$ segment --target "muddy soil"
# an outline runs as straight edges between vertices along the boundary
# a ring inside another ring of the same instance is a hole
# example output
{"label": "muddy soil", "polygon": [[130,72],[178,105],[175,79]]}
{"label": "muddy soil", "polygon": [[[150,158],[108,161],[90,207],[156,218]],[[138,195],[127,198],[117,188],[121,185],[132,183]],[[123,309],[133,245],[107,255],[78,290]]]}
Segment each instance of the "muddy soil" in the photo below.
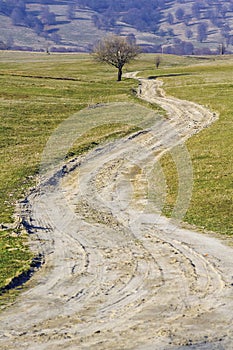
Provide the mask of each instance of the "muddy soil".
{"label": "muddy soil", "polygon": [[[98,350],[123,349],[143,350],[156,349],[233,349],[233,249],[220,239],[183,228],[175,221],[161,216],[160,210],[156,210],[146,194],[148,179],[146,172],[162,154],[206,127],[216,120],[216,116],[205,108],[196,104],[166,96],[162,88],[162,81],[140,79],[138,97],[161,106],[168,112],[169,128],[166,119],[157,121],[155,138],[151,128],[105,145],[89,153],[86,157],[69,162],[58,180],[54,181],[54,175],[35,189],[21,205],[21,215],[29,230],[32,248],[43,255],[45,262],[30,282],[30,286],[11,307],[0,314],[0,334],[1,350],[19,349],[24,350],[94,349]],[[141,144],[144,152],[135,151],[135,144]],[[179,140],[171,134],[174,126],[179,135]]]}

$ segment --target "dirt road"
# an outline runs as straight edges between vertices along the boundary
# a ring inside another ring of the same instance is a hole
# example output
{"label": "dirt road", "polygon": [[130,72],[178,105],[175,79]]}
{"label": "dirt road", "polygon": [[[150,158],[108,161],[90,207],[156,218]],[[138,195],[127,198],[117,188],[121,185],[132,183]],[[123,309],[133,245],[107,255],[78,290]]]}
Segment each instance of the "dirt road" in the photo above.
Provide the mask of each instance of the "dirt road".
{"label": "dirt road", "polygon": [[[68,163],[64,169],[39,185],[22,204],[22,216],[29,230],[33,248],[44,255],[45,263],[30,281],[31,287],[19,297],[16,303],[0,315],[0,338],[1,350],[19,349],[24,350],[94,349],[98,350],[123,349],[228,349],[233,349],[233,249],[214,237],[183,229],[174,222],[161,216],[160,211],[163,204],[159,198],[164,195],[164,179],[158,165],[159,156],[168,150],[178,149],[185,163],[173,152],[180,174],[184,174],[183,185],[173,216],[181,218],[187,208],[190,197],[191,183],[186,175],[192,175],[190,160],[183,144],[186,139],[215,120],[215,116],[203,107],[166,96],[159,81],[141,79],[139,97],[157,103],[167,110],[169,119],[159,118],[153,126],[117,141],[109,143],[91,152],[87,156]],[[151,200],[149,189],[159,195]]]}

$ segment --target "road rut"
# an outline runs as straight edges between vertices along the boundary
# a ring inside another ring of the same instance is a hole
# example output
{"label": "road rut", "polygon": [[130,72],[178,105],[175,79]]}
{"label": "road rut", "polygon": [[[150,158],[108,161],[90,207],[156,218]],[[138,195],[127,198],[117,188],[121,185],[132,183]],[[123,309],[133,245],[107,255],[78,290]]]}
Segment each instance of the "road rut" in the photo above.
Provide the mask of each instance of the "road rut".
{"label": "road rut", "polygon": [[[222,241],[211,236],[182,228],[176,221],[161,216],[162,201],[149,199],[147,186],[154,186],[150,175],[162,154],[184,144],[185,140],[209,125],[216,119],[215,115],[203,107],[193,103],[165,96],[160,80],[140,79],[138,97],[160,105],[168,112],[168,120],[163,118],[156,121],[154,126],[103,146],[90,152],[84,157],[75,159],[67,163],[60,176],[53,174],[34,189],[21,205],[21,216],[29,229],[32,248],[44,255],[45,263],[30,281],[31,287],[21,295],[15,303],[0,315],[1,328],[0,333],[1,349],[55,350],[64,349],[187,349],[232,349],[233,345],[233,253],[233,249]],[[181,217],[188,203],[188,196],[181,194],[173,217]],[[158,175],[158,182],[164,178]],[[127,77],[136,77],[131,73]]]}

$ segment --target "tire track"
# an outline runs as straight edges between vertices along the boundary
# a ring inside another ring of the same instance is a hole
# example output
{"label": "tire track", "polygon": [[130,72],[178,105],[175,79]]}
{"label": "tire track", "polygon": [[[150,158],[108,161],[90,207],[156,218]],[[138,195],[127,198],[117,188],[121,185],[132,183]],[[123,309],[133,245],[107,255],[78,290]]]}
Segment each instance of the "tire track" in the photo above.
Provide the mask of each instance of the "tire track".
{"label": "tire track", "polygon": [[83,159],[78,159],[67,165],[71,170],[64,173],[55,182],[53,176],[40,185],[22,204],[22,216],[30,235],[33,249],[45,256],[45,266],[31,279],[31,288],[22,294],[14,305],[0,314],[1,327],[0,331],[1,349],[24,349],[52,350],[67,349],[176,349],[194,345],[201,349],[204,343],[207,350],[217,346],[230,350],[233,345],[233,322],[232,265],[233,261],[232,248],[212,237],[180,228],[176,223],[159,215],[163,203],[158,202],[154,207],[149,195],[152,178],[151,173],[161,156],[183,142],[188,138],[215,120],[213,113],[198,105],[166,96],[159,81],[140,79],[139,97],[163,107],[168,112],[169,122],[159,118],[152,127],[111,143],[91,152]]}

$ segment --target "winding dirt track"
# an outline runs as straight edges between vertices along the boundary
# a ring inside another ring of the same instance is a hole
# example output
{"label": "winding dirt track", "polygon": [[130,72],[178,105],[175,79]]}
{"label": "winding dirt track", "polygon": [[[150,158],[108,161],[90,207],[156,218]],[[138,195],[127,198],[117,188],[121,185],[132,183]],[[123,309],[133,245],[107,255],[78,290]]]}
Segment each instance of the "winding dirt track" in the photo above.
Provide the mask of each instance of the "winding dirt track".
{"label": "winding dirt track", "polygon": [[[155,137],[151,130],[140,132],[92,151],[87,157],[70,162],[58,181],[48,181],[38,186],[29,196],[22,206],[22,216],[30,230],[32,245],[45,256],[45,263],[31,280],[31,288],[22,294],[14,305],[0,314],[0,350],[13,349],[53,350],[66,349],[194,349],[233,349],[233,249],[215,238],[180,228],[177,224],[163,217],[155,210],[145,194],[148,183],[148,170],[163,153],[215,121],[213,114],[199,105],[165,96],[159,81],[140,79],[139,97],[160,105],[168,112],[169,124],[162,120],[156,122],[155,129],[159,131]],[[135,143],[142,146],[144,152],[135,151]],[[179,140],[173,136],[173,126],[179,134]],[[131,73],[127,77],[136,77]]]}

